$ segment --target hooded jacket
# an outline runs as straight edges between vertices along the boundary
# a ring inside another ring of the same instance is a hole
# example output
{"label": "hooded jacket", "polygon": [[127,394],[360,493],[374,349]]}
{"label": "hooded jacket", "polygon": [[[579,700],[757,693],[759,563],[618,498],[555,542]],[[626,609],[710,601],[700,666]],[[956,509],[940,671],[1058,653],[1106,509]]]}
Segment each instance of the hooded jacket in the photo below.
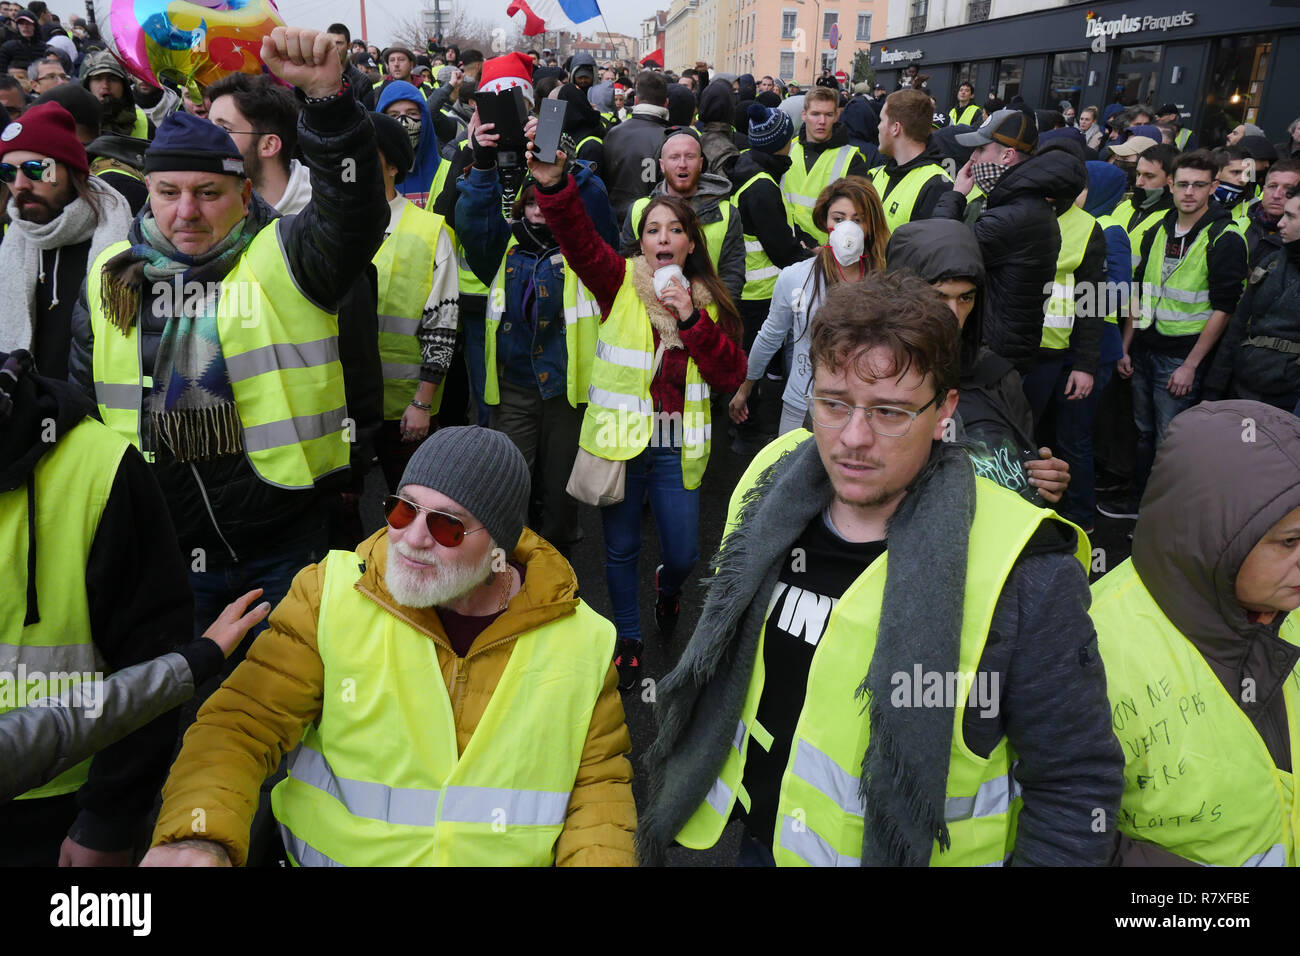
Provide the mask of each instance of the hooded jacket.
{"label": "hooded jacket", "polygon": [[753,74],[746,73],[739,76],[737,81],[738,87],[736,94],[736,105],[733,120],[733,126],[738,130],[747,130],[747,111],[749,103],[756,100],[757,92],[756,81]]}
{"label": "hooded jacket", "polygon": [[[208,701],[187,737],[166,785],[153,841],[157,845],[193,838],[192,807],[207,807],[207,839],[224,845],[236,866],[246,861],[250,829],[263,780],[298,741],[305,726],[320,715],[325,671],[316,640],[326,562],[301,570],[244,663]],[[533,640],[536,628],[574,613],[578,599],[578,584],[572,568],[546,541],[525,528],[512,557],[524,567],[522,586],[505,611],[477,637],[465,657],[456,656],[435,608],[420,609],[400,605],[384,585],[389,541],[386,528],[374,534],[357,548],[366,569],[356,585],[360,597],[403,621],[436,646],[441,679],[452,698],[452,716],[459,751],[463,754],[479,725],[517,642]],[[634,864],[633,848],[636,814],[631,788],[630,739],[612,664],[592,715],[565,822],[556,847],[557,866],[609,866]]]}
{"label": "hooded jacket", "polygon": [[570,82],[559,87],[558,98],[567,104],[564,120],[563,132],[575,145],[582,144],[573,158],[590,163],[598,173],[604,158],[603,140],[605,127],[600,115],[584,93]]}
{"label": "hooded jacket", "polygon": [[[935,218],[948,219],[960,219],[965,207],[964,197],[954,191],[951,180],[933,175],[922,187],[913,206],[912,221]],[[893,157],[881,153],[887,179],[887,184],[881,198],[882,204],[906,175],[915,169],[933,164],[944,168],[944,155],[932,141],[928,141],[924,151],[905,164],[898,164]]]}
{"label": "hooded jacket", "polygon": [[[349,291],[360,282],[380,244],[390,215],[384,196],[373,127],[355,100],[347,93],[337,101],[305,107],[299,122],[300,145],[312,174],[312,202],[305,211],[278,224],[282,248],[295,281],[304,294],[328,310],[338,312]],[[269,542],[285,542],[307,534],[321,524],[322,494],[326,489],[345,490],[351,475],[326,478],[315,490],[287,491],[260,480],[243,454],[184,464],[173,461],[163,448],[152,471],[164,490],[184,551],[204,547],[210,562],[240,560],[264,550]],[[350,333],[341,323],[340,350],[349,415],[358,423],[353,463],[369,462],[367,434],[382,421],[382,377],[377,375],[377,335],[360,328]],[[93,336],[84,285],[74,315],[69,379],[93,399]],[[145,374],[152,374],[167,316],[154,316],[151,285],[145,283],[138,325]],[[246,229],[277,228],[275,211],[254,192]],[[341,180],[346,158],[355,158],[355,179]],[[140,241],[139,219],[132,225],[131,242]]]}
{"label": "hooded jacket", "polygon": [[732,124],[735,114],[736,97],[728,80],[714,79],[700,94],[698,112],[702,146],[707,163],[706,172],[730,176],[740,154],[735,142],[735,129]]}
{"label": "hooded jacket", "polygon": [[[730,219],[718,259],[715,264],[718,274],[734,302],[740,302],[745,279],[745,252],[741,218],[733,214]],[[696,192],[689,200],[703,227],[718,222],[724,217],[720,205],[728,202],[732,189],[731,181],[724,176],[706,172],[701,175]],[[625,216],[620,236],[620,249],[636,244],[638,240],[630,212]],[[651,198],[667,195],[666,184],[660,181],[649,194]]]}
{"label": "hooded jacket", "polygon": [[422,208],[431,206],[433,198],[429,194],[439,165],[442,161],[434,128],[433,120],[424,95],[413,85],[405,81],[391,81],[382,88],[376,106],[376,112],[382,112],[395,101],[403,100],[417,103],[421,116],[421,131],[414,165],[397,188],[399,192]]}
{"label": "hooded jacket", "polygon": [[[1205,402],[1178,415],[1170,425],[1158,451],[1133,534],[1132,565],[1161,611],[1200,654],[1258,732],[1279,770],[1292,771],[1294,756],[1290,749],[1283,681],[1293,680],[1300,649],[1278,636],[1286,614],[1279,612],[1270,624],[1254,622],[1235,596],[1235,579],[1247,555],[1273,525],[1300,505],[1300,418],[1254,401]],[[1121,857],[1129,850],[1170,863],[1172,856],[1157,848],[1121,842]],[[1254,682],[1254,701],[1242,702],[1242,689],[1246,680]],[[1244,421],[1253,423],[1253,441],[1242,441]]]}
{"label": "hooded jacket", "polygon": [[16,33],[17,28],[15,24],[15,35],[0,45],[0,72],[7,72],[11,68],[28,68],[30,64],[43,58],[47,41],[41,36],[39,27],[30,38],[25,38]]}
{"label": "hooded jacket", "polygon": [[987,198],[985,208],[973,226],[987,274],[982,312],[984,342],[997,354],[1009,360],[1023,375],[1033,367],[1038,355],[1048,294],[1054,280],[1061,242],[1055,211],[1073,202],[1086,184],[1086,170],[1083,162],[1063,150],[1053,150],[1009,168]]}
{"label": "hooded jacket", "polygon": [[878,135],[879,121],[878,112],[866,96],[854,96],[841,112],[840,121],[846,132],[848,142],[857,148],[864,158],[869,169],[886,162],[886,158],[879,150],[879,140]]}
{"label": "hooded jacket", "polygon": [[743,235],[754,235],[774,265],[781,270],[812,255],[797,240],[794,232],[786,223],[785,199],[779,185],[791,162],[789,157],[751,149],[739,155],[731,174],[732,196],[747,182],[763,172],[768,173],[776,183],[761,182],[749,187],[740,197],[739,208]]}
{"label": "hooded jacket", "polygon": [[891,236],[887,252],[887,269],[909,269],[931,284],[951,279],[968,279],[976,284],[977,300],[961,330],[961,365],[957,414],[958,434],[972,444],[970,452],[977,474],[999,483],[1037,505],[1045,504],[1029,481],[1024,462],[1037,459],[1037,445],[1033,437],[1032,411],[1024,394],[1021,377],[1010,362],[981,344],[982,328],[981,308],[986,275],[979,246],[964,225],[948,220],[920,220],[901,225]]}
{"label": "hooded jacket", "polygon": [[[98,524],[93,530],[84,575],[65,581],[65,588],[86,588],[91,640],[112,672],[168,652],[192,636],[194,612],[187,571],[164,500],[142,457],[129,447],[120,459]],[[77,794],[78,817],[68,835],[90,849],[110,851],[130,848],[136,828],[149,809],[170,761],[177,731],[177,714],[173,709],[103,750],[92,763],[89,778]],[[80,426],[99,428],[93,405],[68,383],[31,374],[20,376],[13,390],[13,416],[0,423],[0,508],[20,507],[30,515],[47,495],[53,500],[76,489],[42,487],[34,472],[44,456],[60,454],[61,444],[48,441],[50,421],[58,437]],[[27,524],[26,566],[13,566],[3,594],[13,620],[39,619],[40,609],[60,601],[60,594],[40,592],[36,586],[37,563],[57,558],[43,547],[39,528]],[[8,810],[0,808],[0,819],[9,820]],[[0,352],[0,365],[9,357]]]}
{"label": "hooded jacket", "polygon": [[[124,92],[122,98],[104,106],[102,121],[102,132],[131,137],[135,125],[137,105],[134,100],[131,78],[109,50],[100,50],[89,54],[83,59],[79,76],[80,84],[88,90],[90,79],[95,75],[110,74],[122,82]],[[152,138],[155,131],[152,121],[148,130],[148,138]],[[116,105],[117,113],[109,113],[110,105]]]}

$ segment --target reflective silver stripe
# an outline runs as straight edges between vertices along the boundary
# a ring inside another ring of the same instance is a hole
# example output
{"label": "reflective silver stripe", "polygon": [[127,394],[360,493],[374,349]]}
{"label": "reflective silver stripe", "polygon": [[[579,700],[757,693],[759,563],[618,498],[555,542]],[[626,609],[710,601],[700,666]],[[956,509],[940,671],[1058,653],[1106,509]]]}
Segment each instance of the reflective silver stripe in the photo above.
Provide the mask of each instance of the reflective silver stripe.
{"label": "reflective silver stripe", "polygon": [[1208,303],[1210,299],[1209,290],[1191,291],[1165,286],[1156,288],[1151,294],[1186,304]]}
{"label": "reflective silver stripe", "polygon": [[434,826],[437,820],[438,790],[394,788],[378,783],[351,779],[336,776],[325,757],[318,752],[304,745],[300,745],[289,758],[288,773],[296,780],[321,790],[336,799],[351,815],[400,825],[421,826]]}
{"label": "reflective silver stripe", "polygon": [[231,382],[242,381],[270,371],[318,367],[337,361],[339,357],[337,336],[330,336],[316,341],[294,344],[271,344],[237,355],[226,355],[226,362]]}
{"label": "reflective silver stripe", "polygon": [[724,783],[722,779],[718,778],[713,783],[706,797],[706,801],[711,808],[721,816],[726,816],[732,804],[732,790]]}
{"label": "reflective silver stripe", "polygon": [[419,328],[419,320],[402,316],[388,315],[378,315],[378,331],[396,334],[409,335],[415,335]]}
{"label": "reflective silver stripe", "polygon": [[793,771],[796,776],[812,786],[835,802],[844,812],[863,817],[866,809],[858,794],[859,778],[843,769],[828,755],[804,739],[798,739]]}
{"label": "reflective silver stripe", "polygon": [[308,441],[342,431],[346,410],[345,406],[317,415],[303,416],[244,428],[245,449],[250,452],[262,451]]}
{"label": "reflective silver stripe", "polygon": [[0,644],[0,671],[14,671],[20,663],[28,670],[46,672],[91,671],[104,669],[104,662],[97,652],[95,645],[90,643],[57,645],[24,645]]}
{"label": "reflective silver stripe", "polygon": [[708,401],[710,394],[707,384],[703,383],[687,383],[685,390],[685,397],[686,401]]}
{"label": "reflective silver stripe", "polygon": [[137,384],[117,384],[95,381],[94,386],[97,402],[110,409],[131,410],[137,410],[141,407],[143,392],[141,387]]}
{"label": "reflective silver stripe", "polygon": [[970,819],[977,819],[1009,812],[1011,801],[1020,795],[1021,787],[1010,774],[982,783],[974,796],[958,797],[950,797],[945,800],[945,821],[950,823]]}
{"label": "reflective silver stripe", "polygon": [[621,410],[646,416],[653,415],[653,404],[651,399],[607,391],[592,384],[588,389],[589,403],[610,410]]}
{"label": "reflective silver stripe", "polygon": [[1286,855],[1285,846],[1281,844],[1276,844],[1266,851],[1255,854],[1242,863],[1242,867],[1281,867],[1286,866]]}
{"label": "reflective silver stripe", "polygon": [[839,156],[833,168],[830,182],[833,182],[843,177],[852,157],[853,151],[853,147],[839,147]]}
{"label": "reflective silver stripe", "polygon": [[599,338],[596,345],[596,356],[609,363],[629,368],[648,372],[652,369],[653,361],[653,355],[637,349],[631,349],[612,345]]}
{"label": "reflective silver stripe", "polygon": [[743,755],[742,748],[746,731],[746,726],[743,720],[738,723],[736,732],[733,738],[732,745],[735,750]]}
{"label": "reflective silver stripe", "polygon": [[478,787],[453,786],[447,788],[444,795],[441,816],[442,821],[470,823],[501,824],[508,826],[562,826],[565,821],[571,793]]}
{"label": "reflective silver stripe", "polygon": [[281,836],[288,851],[299,866],[328,867],[343,867],[344,865],[325,855],[299,838],[284,824],[280,823]]}
{"label": "reflective silver stripe", "polygon": [[779,275],[780,269],[774,266],[751,270],[747,269],[745,273],[745,277],[747,281],[755,281],[775,277]]}
{"label": "reflective silver stripe", "polygon": [[1195,322],[1206,321],[1211,317],[1212,311],[1188,313],[1178,311],[1161,306],[1156,306],[1152,313],[1155,319],[1168,322]]}
{"label": "reflective silver stripe", "polygon": [[1044,327],[1048,328],[1071,329],[1074,324],[1074,315],[1068,315],[1061,316],[1052,314],[1047,314],[1044,318]]}
{"label": "reflective silver stripe", "polygon": [[860,857],[849,856],[838,853],[825,839],[808,827],[806,823],[796,820],[789,816],[783,816],[782,821],[779,845],[813,866],[840,867],[860,867]]}
{"label": "reflective silver stripe", "polygon": [[791,193],[787,194],[787,201],[808,208],[812,208],[816,206],[817,197],[807,197],[800,194]]}
{"label": "reflective silver stripe", "polygon": [[382,367],[383,377],[387,380],[413,380],[418,378],[420,370],[419,364],[404,364],[383,362]]}
{"label": "reflective silver stripe", "polygon": [[764,248],[761,242],[756,240],[751,242],[747,240],[744,244],[746,253],[752,253],[763,252]]}

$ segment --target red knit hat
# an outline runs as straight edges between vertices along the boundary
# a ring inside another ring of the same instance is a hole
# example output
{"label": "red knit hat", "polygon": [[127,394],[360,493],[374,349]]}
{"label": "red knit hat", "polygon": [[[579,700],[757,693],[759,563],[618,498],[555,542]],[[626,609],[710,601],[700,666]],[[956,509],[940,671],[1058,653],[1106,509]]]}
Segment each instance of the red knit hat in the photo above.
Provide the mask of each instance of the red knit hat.
{"label": "red knit hat", "polygon": [[27,151],[49,157],[84,175],[88,173],[88,159],[84,148],[76,135],[74,118],[63,106],[55,102],[48,102],[29,109],[0,132],[0,159],[14,152]]}
{"label": "red knit hat", "polygon": [[519,52],[512,53],[486,60],[483,65],[477,92],[499,92],[515,87],[519,87],[530,103],[534,100],[534,92],[531,80],[533,73],[533,64],[531,58]]}

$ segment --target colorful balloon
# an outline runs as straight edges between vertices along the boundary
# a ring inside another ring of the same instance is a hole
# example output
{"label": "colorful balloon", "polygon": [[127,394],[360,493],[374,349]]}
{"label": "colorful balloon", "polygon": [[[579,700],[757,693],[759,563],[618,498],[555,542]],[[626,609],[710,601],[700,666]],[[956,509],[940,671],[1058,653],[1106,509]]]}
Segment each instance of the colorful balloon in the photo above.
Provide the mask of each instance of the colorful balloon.
{"label": "colorful balloon", "polygon": [[257,75],[266,71],[260,59],[261,40],[277,26],[285,25],[272,0],[95,0],[95,15],[105,42],[131,74],[157,87],[163,77],[190,89],[192,97],[198,97],[197,86],[206,86],[231,73],[240,72]]}

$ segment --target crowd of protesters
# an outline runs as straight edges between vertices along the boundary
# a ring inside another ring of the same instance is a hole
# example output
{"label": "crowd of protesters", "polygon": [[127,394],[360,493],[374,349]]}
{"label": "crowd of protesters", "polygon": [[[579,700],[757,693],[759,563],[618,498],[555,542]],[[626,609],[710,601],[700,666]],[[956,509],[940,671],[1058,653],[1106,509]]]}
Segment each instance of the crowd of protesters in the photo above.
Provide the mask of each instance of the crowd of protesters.
{"label": "crowd of protesters", "polygon": [[[969,80],[938,100],[915,64],[892,91],[824,73],[805,89],[772,77],[623,67],[534,49],[492,57],[439,42],[377,50],[336,22],[323,31],[277,27],[260,49],[268,73],[173,89],[135,80],[82,19],[60,20],[39,4],[0,4],[0,187],[5,193],[0,307],[0,531],[14,546],[0,629],[0,864],[244,866],[285,855],[295,865],[661,864],[673,845],[704,850],[741,822],[741,865],[1297,864],[1292,767],[1300,697],[1300,379],[1300,119],[1279,144],[1247,122],[1201,144],[1176,105],[979,102]],[[644,684],[641,582],[652,574],[656,634],[671,637],[698,578],[709,583],[690,642],[657,687],[647,803],[635,805],[624,703]],[[732,490],[721,542],[700,532],[715,421],[747,468]],[[600,509],[608,621],[586,603],[602,582],[579,581],[571,563],[586,506]],[[1132,524],[1132,557],[1090,583],[1096,514]],[[538,113],[548,97],[565,108],[556,158],[537,155]],[[374,464],[385,488],[383,528],[365,529],[359,503]],[[181,701],[206,698],[175,759]],[[649,517],[660,553],[641,561]]]}

